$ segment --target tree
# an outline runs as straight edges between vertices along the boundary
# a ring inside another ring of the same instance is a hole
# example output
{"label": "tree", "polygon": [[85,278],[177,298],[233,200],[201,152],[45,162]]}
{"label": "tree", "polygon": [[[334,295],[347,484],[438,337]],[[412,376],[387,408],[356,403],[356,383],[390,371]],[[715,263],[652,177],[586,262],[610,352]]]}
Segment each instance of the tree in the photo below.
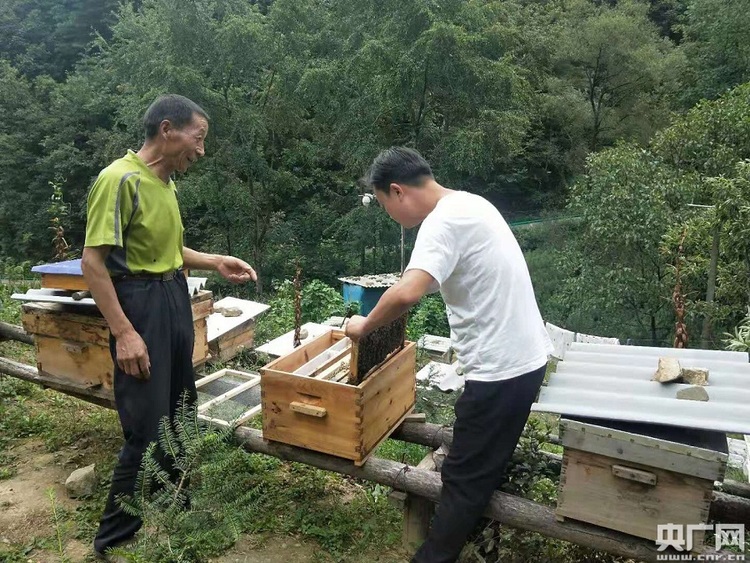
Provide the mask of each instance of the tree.
{"label": "tree", "polygon": [[118,5],[116,0],[25,0],[5,0],[0,7],[0,34],[4,39],[0,52],[0,57],[8,60],[25,75],[32,78],[41,75],[48,75],[60,81],[74,66],[95,34],[108,35],[110,26],[114,21],[114,13]]}
{"label": "tree", "polygon": [[671,295],[669,269],[662,251],[662,239],[677,217],[682,204],[684,184],[647,151],[631,145],[626,145],[604,151],[589,158],[586,174],[573,188],[569,211],[580,218],[580,231],[572,250],[564,254],[569,277],[565,282],[563,294],[569,313],[563,324],[576,331],[607,330],[608,334],[623,338],[648,339],[652,345],[658,345],[668,336],[672,322],[671,306],[666,296]]}
{"label": "tree", "polygon": [[[648,4],[635,0],[624,0],[611,7],[604,5],[597,6],[586,0],[575,0],[566,4],[554,29],[557,38],[553,54],[558,76],[563,79],[550,84],[560,96],[569,88],[577,94],[577,106],[586,105],[589,150],[595,151],[618,138],[630,138],[645,143],[656,126],[663,124],[663,116],[667,107],[665,93],[674,87],[671,83],[675,78],[670,69],[675,63],[670,42],[659,37],[658,29],[648,20]],[[583,108],[575,108],[580,114]]]}
{"label": "tree", "polygon": [[[561,322],[582,332],[590,327],[607,327],[609,317],[613,334],[625,336],[648,334],[653,344],[665,340],[673,319],[670,302],[675,280],[672,266],[679,241],[685,236],[681,277],[691,333],[703,332],[704,347],[709,344],[716,325],[725,331],[737,325],[750,298],[750,270],[747,221],[750,210],[750,172],[747,164],[750,115],[750,85],[743,85],[715,101],[701,103],[658,134],[648,150],[626,145],[603,151],[589,158],[587,174],[574,186],[569,210],[581,218],[580,232],[572,249],[562,254],[567,276],[560,298],[564,304]],[[709,275],[712,255],[716,263],[716,276]]]}
{"label": "tree", "polygon": [[682,47],[688,62],[685,69],[683,103],[687,106],[691,106],[703,98],[714,99],[728,90],[750,80],[750,11],[745,0],[688,0],[681,32],[685,35]]}

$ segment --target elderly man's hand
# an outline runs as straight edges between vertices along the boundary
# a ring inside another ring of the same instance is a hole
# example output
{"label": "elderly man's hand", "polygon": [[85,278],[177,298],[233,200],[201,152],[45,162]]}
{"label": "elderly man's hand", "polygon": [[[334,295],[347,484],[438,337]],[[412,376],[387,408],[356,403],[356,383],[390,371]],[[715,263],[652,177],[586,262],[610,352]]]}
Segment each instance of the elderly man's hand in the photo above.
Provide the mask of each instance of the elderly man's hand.
{"label": "elderly man's hand", "polygon": [[232,256],[223,256],[221,261],[216,269],[224,278],[233,283],[244,283],[253,280],[257,280],[257,274],[249,264],[242,260]]}
{"label": "elderly man's hand", "polygon": [[150,376],[150,369],[151,365],[148,350],[142,338],[133,328],[116,337],[116,352],[117,364],[122,371],[131,376],[141,379],[148,379]]}
{"label": "elderly man's hand", "polygon": [[350,318],[345,326],[345,335],[355,341],[359,340],[370,332],[367,326],[367,318],[359,315],[355,315]]}

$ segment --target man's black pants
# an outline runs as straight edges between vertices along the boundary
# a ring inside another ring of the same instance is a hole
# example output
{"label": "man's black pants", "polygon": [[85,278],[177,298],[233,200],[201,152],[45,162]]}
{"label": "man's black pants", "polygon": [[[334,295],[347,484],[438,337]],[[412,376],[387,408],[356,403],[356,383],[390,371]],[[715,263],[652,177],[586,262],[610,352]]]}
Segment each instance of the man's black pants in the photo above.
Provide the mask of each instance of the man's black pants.
{"label": "man's black pants", "polygon": [[452,445],[442,467],[442,491],[439,505],[427,539],[414,556],[412,563],[453,563],[458,557],[469,535],[475,528],[488,504],[492,494],[503,482],[505,469],[512,456],[544,377],[546,365],[536,370],[511,379],[494,382],[466,381],[465,388],[455,407],[456,420],[454,425]]}
{"label": "man's black pants", "polygon": [[183,393],[186,389],[191,400],[195,400],[196,392],[192,359],[194,336],[191,306],[186,281],[181,272],[171,280],[128,278],[115,282],[115,287],[122,310],[146,343],[151,364],[149,379],[139,379],[123,373],[116,364],[115,338],[110,337],[110,348],[115,365],[114,376],[115,401],[125,439],[113,475],[108,499],[94,543],[95,550],[100,553],[132,538],[143,523],[140,519],[127,514],[116,502],[118,495],[133,495],[135,483],[144,452],[151,441],[157,440],[160,421],[165,416],[173,417]]}

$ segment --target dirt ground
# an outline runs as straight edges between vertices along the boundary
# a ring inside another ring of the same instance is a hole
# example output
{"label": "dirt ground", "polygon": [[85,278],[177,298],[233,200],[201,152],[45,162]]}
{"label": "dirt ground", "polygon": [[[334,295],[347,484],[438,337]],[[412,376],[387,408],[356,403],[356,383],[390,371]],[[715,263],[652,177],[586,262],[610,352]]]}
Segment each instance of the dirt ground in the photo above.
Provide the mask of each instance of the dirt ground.
{"label": "dirt ground", "polygon": [[[33,545],[34,540],[41,541],[56,535],[50,490],[54,492],[54,501],[58,509],[73,513],[80,502],[67,497],[64,484],[71,471],[76,468],[75,462],[80,456],[76,449],[71,448],[53,453],[47,452],[41,440],[30,440],[13,449],[12,453],[18,458],[17,473],[14,477],[0,481],[0,542],[7,544]],[[91,552],[91,548],[72,538],[65,541],[65,553],[73,561],[84,561]],[[55,553],[42,549],[33,549],[27,556],[27,561],[36,563],[57,562],[61,558]]]}

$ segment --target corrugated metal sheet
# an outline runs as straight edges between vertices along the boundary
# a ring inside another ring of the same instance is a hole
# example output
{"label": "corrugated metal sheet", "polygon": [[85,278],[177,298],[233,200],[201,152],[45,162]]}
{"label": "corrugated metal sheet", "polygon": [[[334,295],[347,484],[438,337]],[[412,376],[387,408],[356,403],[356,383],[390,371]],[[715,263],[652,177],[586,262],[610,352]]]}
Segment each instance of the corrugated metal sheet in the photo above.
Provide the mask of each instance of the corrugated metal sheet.
{"label": "corrugated metal sheet", "polygon": [[51,289],[29,289],[25,294],[17,293],[12,294],[10,298],[22,301],[33,302],[41,302],[60,303],[77,306],[95,306],[95,302],[92,298],[88,297],[77,301],[72,299],[71,295],[71,291]]}
{"label": "corrugated metal sheet", "polygon": [[[15,293],[11,295],[12,299],[28,302],[42,302],[59,303],[76,306],[95,306],[95,302],[92,298],[88,297],[78,300],[73,300],[71,296],[73,291],[48,288],[42,288],[40,289],[28,289],[26,293]],[[191,277],[187,278],[188,291],[191,296],[195,295],[205,287],[207,278]]]}
{"label": "corrugated metal sheet", "polygon": [[388,274],[378,274],[366,275],[355,277],[349,277],[339,278],[340,281],[350,284],[368,288],[385,288],[390,287],[400,280],[400,274],[396,273],[390,273]]}
{"label": "corrugated metal sheet", "polygon": [[[571,416],[580,416],[622,421],[643,422],[701,429],[750,434],[750,365],[747,353],[702,350],[617,346],[575,343],[570,348],[541,392],[538,402],[532,406],[532,410]],[[676,399],[676,391],[690,386],[683,384],[661,384],[651,380],[656,370],[659,357],[676,357],[683,367],[700,367],[709,369],[709,383],[705,388],[710,399],[706,402]]]}

